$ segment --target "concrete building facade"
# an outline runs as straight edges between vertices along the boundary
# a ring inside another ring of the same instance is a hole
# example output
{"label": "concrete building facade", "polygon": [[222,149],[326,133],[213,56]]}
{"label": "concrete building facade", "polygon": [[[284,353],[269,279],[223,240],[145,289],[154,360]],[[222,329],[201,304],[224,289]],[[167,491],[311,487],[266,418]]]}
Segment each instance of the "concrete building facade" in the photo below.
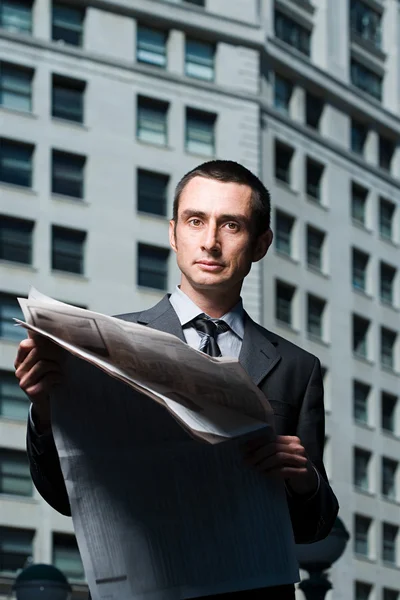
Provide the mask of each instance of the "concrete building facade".
{"label": "concrete building facade", "polygon": [[400,386],[399,313],[400,306],[399,133],[400,72],[398,67],[400,8],[398,0],[172,0],[0,1],[0,593],[9,590],[16,571],[31,557],[36,562],[55,562],[75,581],[75,597],[85,594],[70,521],[53,511],[30,486],[24,455],[27,404],[13,382],[12,367],[20,334],[9,322],[18,312],[14,297],[25,296],[30,285],[58,299],[110,314],[138,310],[153,304],[178,282],[178,271],[166,241],[175,185],[184,172],[212,157],[235,159],[259,175],[272,193],[275,241],[266,261],[254,267],[243,292],[246,309],[258,321],[319,356],[325,371],[327,427],[326,458],[328,473],[341,504],[341,516],[352,536],[344,557],[332,570],[333,600],[393,600],[400,598],[399,478],[400,434],[397,415]]}

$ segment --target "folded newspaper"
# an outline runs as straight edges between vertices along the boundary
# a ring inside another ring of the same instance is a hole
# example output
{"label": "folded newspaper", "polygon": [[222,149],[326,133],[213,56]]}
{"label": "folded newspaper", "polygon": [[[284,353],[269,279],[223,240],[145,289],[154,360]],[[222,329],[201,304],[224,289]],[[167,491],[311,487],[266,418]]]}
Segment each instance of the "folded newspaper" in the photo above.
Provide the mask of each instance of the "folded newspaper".
{"label": "folded newspaper", "polygon": [[299,576],[292,529],[283,481],[269,478],[244,463],[241,435],[257,436],[262,427],[267,434],[272,425],[272,411],[267,401],[236,360],[211,358],[191,348],[176,337],[146,327],[60,303],[32,290],[27,300],[19,300],[26,320],[25,327],[52,340],[67,350],[64,383],[52,391],[52,430],[69,500],[76,535],[92,600],[180,600],[298,582]]}
{"label": "folded newspaper", "polygon": [[192,348],[175,336],[138,324],[94,312],[57,301],[31,288],[28,299],[17,298],[27,322],[15,320],[24,327],[48,338],[73,354],[95,365],[161,404],[193,435],[210,443],[216,443],[243,435],[273,424],[273,411],[261,390],[254,384],[236,359],[230,358],[214,358]]}

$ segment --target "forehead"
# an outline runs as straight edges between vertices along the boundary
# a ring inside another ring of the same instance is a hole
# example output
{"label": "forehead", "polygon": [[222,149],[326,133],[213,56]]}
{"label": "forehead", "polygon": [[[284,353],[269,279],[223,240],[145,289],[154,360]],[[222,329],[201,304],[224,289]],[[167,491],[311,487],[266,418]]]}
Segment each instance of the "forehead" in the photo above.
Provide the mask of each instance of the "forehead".
{"label": "forehead", "polygon": [[250,218],[252,210],[251,198],[252,192],[251,188],[247,185],[235,183],[227,183],[201,177],[195,177],[186,185],[180,196],[178,214],[184,210],[191,209],[213,214],[224,213],[240,213]]}

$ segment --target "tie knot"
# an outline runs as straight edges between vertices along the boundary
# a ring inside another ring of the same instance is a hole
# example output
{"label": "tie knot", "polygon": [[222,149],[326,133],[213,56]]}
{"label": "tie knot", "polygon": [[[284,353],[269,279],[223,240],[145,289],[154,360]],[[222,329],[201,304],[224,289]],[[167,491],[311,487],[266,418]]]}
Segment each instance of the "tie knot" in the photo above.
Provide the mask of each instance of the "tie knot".
{"label": "tie knot", "polygon": [[225,332],[229,330],[229,326],[225,321],[221,320],[214,320],[203,314],[195,318],[192,322],[196,330],[197,330],[215,339],[219,334]]}

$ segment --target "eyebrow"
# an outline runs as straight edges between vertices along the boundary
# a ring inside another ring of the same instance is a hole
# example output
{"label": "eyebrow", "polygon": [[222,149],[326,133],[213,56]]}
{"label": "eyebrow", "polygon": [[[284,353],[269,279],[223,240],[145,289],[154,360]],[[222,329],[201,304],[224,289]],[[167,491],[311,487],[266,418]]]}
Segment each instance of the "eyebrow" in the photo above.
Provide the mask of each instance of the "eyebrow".
{"label": "eyebrow", "polygon": [[[231,213],[232,214],[222,214],[218,216],[217,221],[237,221],[243,224],[247,225],[251,222],[248,218],[243,215],[239,214],[235,214]],[[186,219],[190,217],[197,217],[203,219],[207,219],[208,215],[204,211],[200,211],[196,209],[185,209],[181,214],[181,219]]]}

